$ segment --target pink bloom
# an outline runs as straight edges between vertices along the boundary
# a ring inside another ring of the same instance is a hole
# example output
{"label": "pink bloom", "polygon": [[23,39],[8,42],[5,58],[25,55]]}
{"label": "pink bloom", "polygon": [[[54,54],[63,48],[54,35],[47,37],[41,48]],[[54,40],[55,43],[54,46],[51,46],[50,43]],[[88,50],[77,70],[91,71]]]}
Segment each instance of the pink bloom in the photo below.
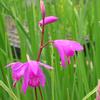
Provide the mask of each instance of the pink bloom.
{"label": "pink bloom", "polygon": [[[58,20],[58,18],[54,16],[47,16],[49,17],[45,17],[44,20],[44,25],[51,23],[52,23]],[[43,18],[40,22],[39,20],[39,26],[43,26]]]}
{"label": "pink bloom", "polygon": [[67,40],[55,40],[54,43],[55,48],[57,48],[58,52],[60,55],[61,60],[62,64],[62,66],[66,67],[64,66],[66,66],[66,60],[65,62],[66,58],[69,65],[70,63],[70,57],[73,56],[74,56],[76,50],[77,51],[82,51],[83,49],[84,48],[80,45],[81,44],[75,41]]}
{"label": "pink bloom", "polygon": [[33,61],[29,61],[24,63],[19,62],[15,62],[7,65],[7,67],[11,66],[12,72],[12,77],[14,81],[14,86],[16,86],[16,82],[20,80],[22,77],[23,79],[22,90],[23,90],[25,94],[28,86],[33,87],[37,87],[41,85],[43,88],[44,86],[46,81],[45,76],[43,72],[40,67],[41,66],[43,66],[48,69],[52,69],[54,68],[50,66],[42,63],[41,62]]}
{"label": "pink bloom", "polygon": [[45,8],[44,1],[42,0],[40,0],[40,8],[42,15],[43,19],[45,16]]}

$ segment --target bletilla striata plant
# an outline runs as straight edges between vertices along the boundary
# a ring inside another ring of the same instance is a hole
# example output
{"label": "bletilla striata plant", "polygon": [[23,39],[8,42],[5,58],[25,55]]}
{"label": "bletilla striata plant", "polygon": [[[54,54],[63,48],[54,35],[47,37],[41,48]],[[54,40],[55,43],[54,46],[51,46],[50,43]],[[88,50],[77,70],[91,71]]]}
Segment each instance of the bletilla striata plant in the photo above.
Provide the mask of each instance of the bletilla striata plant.
{"label": "bletilla striata plant", "polygon": [[[14,62],[7,65],[8,67],[11,66],[12,72],[12,77],[14,81],[13,86],[15,87],[17,82],[22,78],[23,79],[22,88],[22,89],[25,94],[28,87],[29,86],[35,89],[35,94],[36,92],[36,88],[39,88],[39,89],[41,96],[42,100],[43,100],[43,98],[41,90],[40,91],[40,86],[44,87],[45,85],[46,79],[44,74],[40,66],[44,66],[46,69],[50,69],[50,70],[54,68],[46,64],[40,62],[40,58],[43,48],[45,48],[49,43],[53,44],[54,47],[57,48],[59,54],[61,59],[62,65],[64,67],[66,67],[66,61],[67,61],[69,65],[70,63],[70,57],[73,57],[75,55],[75,51],[82,51],[83,49],[82,45],[79,43],[75,41],[69,40],[50,40],[46,43],[44,43],[44,37],[45,29],[45,25],[56,22],[58,19],[58,17],[54,16],[47,16],[46,18],[46,14],[44,2],[43,0],[40,0],[40,10],[42,15],[42,19],[40,20],[38,24],[41,29],[41,36],[40,47],[38,52],[37,59],[35,60],[30,60],[29,56],[28,55],[27,53],[26,56],[27,54],[27,59],[28,61],[24,63],[20,62]],[[37,96],[36,95],[36,100],[37,100]]]}

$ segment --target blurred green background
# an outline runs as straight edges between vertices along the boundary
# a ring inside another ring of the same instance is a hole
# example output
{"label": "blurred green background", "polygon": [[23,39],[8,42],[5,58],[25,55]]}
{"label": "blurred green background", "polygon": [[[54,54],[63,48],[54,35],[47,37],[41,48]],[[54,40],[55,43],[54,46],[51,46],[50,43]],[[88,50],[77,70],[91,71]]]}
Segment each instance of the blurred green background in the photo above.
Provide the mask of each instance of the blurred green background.
{"label": "blurred green background", "polygon": [[[97,84],[100,77],[100,36],[100,0],[44,0],[46,9],[46,16],[50,16],[51,15],[56,16],[58,17],[58,21],[56,23],[50,24],[45,27],[45,43],[49,40],[62,39],[68,39],[75,40],[81,43],[84,47],[84,52],[82,52],[78,53],[75,57],[71,58],[71,64],[66,67],[68,68],[64,69],[60,66],[60,59],[56,49],[54,49],[52,45],[47,46],[43,51],[41,57],[41,61],[48,64],[53,66],[55,70],[51,71],[48,71],[44,69],[43,69],[46,76],[46,85],[42,90],[44,100],[94,100],[96,96],[96,92],[95,94]],[[6,66],[9,63],[15,61],[20,61],[25,62],[26,60],[26,56],[27,52],[30,55],[31,59],[36,60],[38,51],[39,49],[41,32],[38,26],[38,23],[41,19],[40,5],[39,0],[0,0],[0,100],[13,100],[11,99],[18,100],[31,100],[35,99],[34,89],[29,87],[25,96],[21,90],[21,87],[22,81],[18,82],[16,88],[12,87],[13,82],[11,74],[11,69],[7,69]],[[38,90],[38,100],[41,100],[40,95]],[[20,56],[16,54],[19,52]],[[17,47],[18,51],[15,51]],[[20,52],[19,50],[18,48],[20,48]]]}

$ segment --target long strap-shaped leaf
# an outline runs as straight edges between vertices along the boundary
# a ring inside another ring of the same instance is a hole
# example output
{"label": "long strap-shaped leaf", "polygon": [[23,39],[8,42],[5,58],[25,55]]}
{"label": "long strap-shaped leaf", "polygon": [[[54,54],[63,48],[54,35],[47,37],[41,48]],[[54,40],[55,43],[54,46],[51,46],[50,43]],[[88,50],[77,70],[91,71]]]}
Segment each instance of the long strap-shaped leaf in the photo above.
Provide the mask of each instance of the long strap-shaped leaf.
{"label": "long strap-shaped leaf", "polygon": [[14,94],[12,90],[7,87],[3,82],[3,81],[0,80],[0,87],[2,87],[10,96],[13,100],[19,100],[21,99],[18,99],[16,95]]}
{"label": "long strap-shaped leaf", "polygon": [[86,100],[97,91],[97,85],[93,90],[86,95],[82,100]]}

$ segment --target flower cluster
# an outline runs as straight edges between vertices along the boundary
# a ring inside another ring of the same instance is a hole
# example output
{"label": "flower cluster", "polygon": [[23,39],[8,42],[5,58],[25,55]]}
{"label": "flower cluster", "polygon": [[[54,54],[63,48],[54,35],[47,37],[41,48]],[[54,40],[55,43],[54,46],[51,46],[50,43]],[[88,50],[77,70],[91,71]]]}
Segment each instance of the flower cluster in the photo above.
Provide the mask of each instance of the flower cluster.
{"label": "flower cluster", "polygon": [[[41,39],[40,48],[38,55],[38,59],[36,61],[34,60],[30,60],[28,56],[28,61],[24,63],[20,62],[15,62],[7,65],[7,67],[11,66],[12,72],[12,77],[14,81],[13,87],[14,86],[16,86],[16,83],[22,78],[23,78],[22,89],[24,92],[25,94],[28,87],[29,86],[35,88],[40,86],[44,87],[46,80],[45,76],[40,66],[44,66],[47,69],[52,69],[54,68],[46,64],[40,62],[40,57],[43,47],[45,47],[44,44],[43,39],[44,41],[44,26],[48,24],[56,22],[59,19],[55,16],[50,16],[46,17],[46,14],[44,2],[43,0],[40,0],[40,8],[42,16],[42,20],[40,20],[38,24],[40,27],[43,26],[42,29],[42,35]],[[53,42],[52,41],[53,46],[57,49],[60,56],[61,60],[62,63],[61,63],[63,67],[66,67],[66,61],[67,61],[69,65],[70,63],[70,57],[74,56],[75,55],[75,51],[81,51],[83,50],[83,46],[79,43],[75,41],[69,40],[52,40]]]}
{"label": "flower cluster", "polygon": [[21,78],[25,79],[23,80],[22,89],[23,90],[25,94],[26,92],[26,90],[28,86],[33,87],[39,87],[41,85],[43,88],[44,86],[46,81],[45,76],[41,68],[40,67],[40,66],[44,66],[46,68],[50,70],[51,69],[52,69],[54,68],[46,64],[40,63],[42,62],[33,61],[29,61],[24,63],[19,62],[15,62],[7,65],[7,67],[11,66],[12,72],[12,77],[14,81],[13,87],[14,86],[15,87],[16,86],[16,82],[20,80]]}

